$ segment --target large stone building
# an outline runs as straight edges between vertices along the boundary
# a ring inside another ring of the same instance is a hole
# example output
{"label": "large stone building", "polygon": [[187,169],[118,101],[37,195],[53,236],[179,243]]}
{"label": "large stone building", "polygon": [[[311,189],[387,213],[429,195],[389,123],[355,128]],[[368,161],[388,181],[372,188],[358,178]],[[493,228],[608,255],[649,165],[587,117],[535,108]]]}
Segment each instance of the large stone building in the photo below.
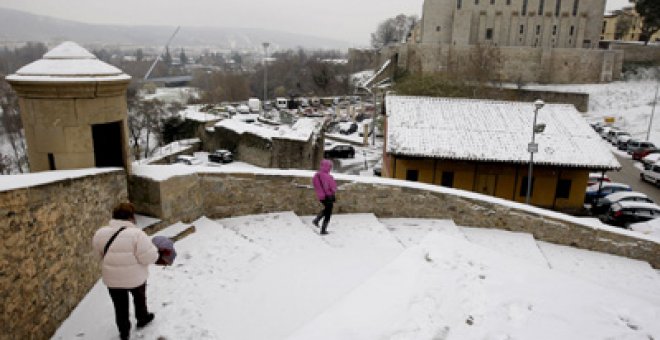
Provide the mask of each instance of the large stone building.
{"label": "large stone building", "polygon": [[489,64],[477,66],[489,69],[491,80],[514,82],[567,83],[576,82],[598,82],[619,79],[622,66],[623,54],[619,51],[601,50],[597,48],[600,37],[605,0],[425,0],[422,18],[406,43],[393,50],[399,66],[414,72],[428,73],[452,71],[469,76],[479,62],[487,59]]}

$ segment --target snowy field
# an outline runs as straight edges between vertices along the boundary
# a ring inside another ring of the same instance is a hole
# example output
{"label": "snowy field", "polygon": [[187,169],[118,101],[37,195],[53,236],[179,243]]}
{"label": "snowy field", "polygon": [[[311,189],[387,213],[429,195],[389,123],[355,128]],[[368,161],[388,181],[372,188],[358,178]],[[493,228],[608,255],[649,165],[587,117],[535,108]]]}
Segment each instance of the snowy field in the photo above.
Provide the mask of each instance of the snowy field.
{"label": "snowy field", "polygon": [[[157,319],[143,330],[132,330],[131,338],[167,340],[180,339],[366,339],[434,339],[660,339],[660,275],[644,262],[535,241],[530,235],[496,230],[459,227],[446,220],[402,219],[378,219],[372,214],[339,215],[332,218],[329,236],[321,237],[311,223],[311,217],[299,217],[289,212],[216,220],[202,218],[194,222],[197,231],[176,244],[178,256],[173,267],[152,267],[148,285],[148,302]],[[51,339],[118,339],[111,302],[105,286],[99,281]]]}

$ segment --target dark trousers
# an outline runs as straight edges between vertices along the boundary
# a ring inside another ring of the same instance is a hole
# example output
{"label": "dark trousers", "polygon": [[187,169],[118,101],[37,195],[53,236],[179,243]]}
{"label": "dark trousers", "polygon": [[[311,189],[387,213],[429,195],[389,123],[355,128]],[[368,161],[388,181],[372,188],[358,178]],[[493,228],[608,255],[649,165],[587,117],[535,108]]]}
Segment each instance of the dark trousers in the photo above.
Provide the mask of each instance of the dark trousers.
{"label": "dark trousers", "polygon": [[133,297],[133,301],[135,309],[135,316],[138,322],[147,318],[148,312],[146,301],[146,282],[140,286],[131,289],[115,288],[108,288],[112,300],[114,305],[116,324],[121,336],[128,336],[131,326],[129,319],[129,292]]}
{"label": "dark trousers", "polygon": [[325,199],[320,202],[322,203],[324,207],[319,213],[315,219],[318,223],[323,217],[323,222],[321,228],[321,232],[325,232],[328,224],[329,224],[331,217],[333,209],[333,204],[335,203],[331,200],[329,199]]}

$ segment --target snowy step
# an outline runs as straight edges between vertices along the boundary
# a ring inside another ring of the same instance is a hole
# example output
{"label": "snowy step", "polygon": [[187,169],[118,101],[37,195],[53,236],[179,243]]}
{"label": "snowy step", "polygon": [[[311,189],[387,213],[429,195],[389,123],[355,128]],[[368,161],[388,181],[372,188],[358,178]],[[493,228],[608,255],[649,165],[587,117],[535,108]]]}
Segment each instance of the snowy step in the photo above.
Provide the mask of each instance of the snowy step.
{"label": "snowy step", "polygon": [[[175,245],[178,254],[174,265],[170,267],[151,266],[147,286],[148,306],[156,315],[153,325],[137,332],[134,327],[130,338],[155,339],[161,337],[168,339],[218,339],[218,335],[214,330],[217,322],[208,312],[221,305],[219,298],[231,294],[245,281],[249,281],[272,255],[265,249],[217,223],[206,218],[202,218],[192,223],[196,228],[196,232],[179,241]],[[105,285],[99,280],[93,288],[70,315],[57,331],[53,339],[114,339],[118,336],[114,320],[114,311]],[[176,233],[187,225],[178,223],[161,231],[164,235]]]}
{"label": "snowy step", "polygon": [[[330,235],[322,236],[314,234],[311,218],[307,218],[306,231],[317,241],[321,242],[323,246],[312,243],[306,236],[285,237],[297,251],[281,253],[275,261],[263,269],[250,282],[246,282],[236,293],[222,299],[221,307],[214,311],[218,325],[217,334],[223,339],[282,339],[321,313],[367,279],[399,254],[403,249],[399,243],[387,234],[387,230],[370,213],[360,215],[341,215],[333,216]],[[266,240],[264,234],[259,231],[263,228],[251,228],[249,233],[236,224],[235,229],[271,246],[275,240]],[[333,238],[331,247],[322,242],[327,238]],[[303,245],[311,242],[312,247]],[[276,238],[283,237],[279,233]],[[290,221],[289,228],[294,224]],[[375,247],[371,246],[373,240]]]}
{"label": "snowy step", "polygon": [[[341,215],[333,215],[328,228],[329,235],[323,236],[323,240],[333,247],[338,248],[343,248],[360,249],[365,247],[391,249],[397,252],[402,251],[402,247],[386,226],[380,223],[376,216],[372,214],[343,214]],[[300,217],[307,225],[312,226],[312,216]]]}
{"label": "snowy step", "polygon": [[607,288],[480,246],[463,238],[431,232],[420,245],[409,247],[400,256],[319,316],[292,334],[289,340],[384,339],[587,339],[645,337],[660,331],[657,321],[658,304],[628,294],[625,290]]}
{"label": "snowy step", "polygon": [[281,212],[275,213],[229,218],[219,220],[219,223],[233,230],[247,239],[268,249],[274,253],[279,254],[291,252],[302,251],[306,249],[317,249],[327,246],[312,230],[301,221],[299,217],[292,212]]}
{"label": "snowy step", "polygon": [[427,219],[413,218],[380,218],[379,221],[388,228],[393,235],[398,239],[400,243],[407,247],[413,246],[419,244],[426,236],[429,232],[434,231],[444,234],[458,236],[458,237],[463,236],[460,230],[452,220]]}
{"label": "snowy step", "polygon": [[561,271],[606,287],[615,287],[621,289],[645,299],[650,299],[660,306],[660,272],[656,271],[646,262],[608,254],[569,247],[538,241],[539,246],[553,269]]}
{"label": "snowy step", "polygon": [[527,233],[512,232],[498,229],[474,228],[462,227],[461,229],[466,238],[470,241],[474,243],[498,252],[537,264],[541,266],[548,267],[548,263],[544,255],[532,235]]}

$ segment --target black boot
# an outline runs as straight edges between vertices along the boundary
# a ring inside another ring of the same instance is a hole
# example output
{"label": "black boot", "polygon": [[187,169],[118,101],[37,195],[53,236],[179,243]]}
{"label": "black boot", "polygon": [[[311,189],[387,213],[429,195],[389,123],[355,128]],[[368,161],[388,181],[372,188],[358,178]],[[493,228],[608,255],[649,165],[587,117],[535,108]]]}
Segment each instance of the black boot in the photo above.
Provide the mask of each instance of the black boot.
{"label": "black boot", "polygon": [[314,218],[314,221],[313,219],[312,223],[315,227],[319,228],[319,218],[317,217],[318,218]]}
{"label": "black boot", "polygon": [[153,320],[155,316],[154,313],[148,313],[144,319],[142,320],[138,320],[137,325],[137,329],[142,328],[149,324]]}
{"label": "black boot", "polygon": [[327,218],[323,223],[321,229],[320,233],[321,235],[325,235],[329,233],[326,231],[328,224]]}

